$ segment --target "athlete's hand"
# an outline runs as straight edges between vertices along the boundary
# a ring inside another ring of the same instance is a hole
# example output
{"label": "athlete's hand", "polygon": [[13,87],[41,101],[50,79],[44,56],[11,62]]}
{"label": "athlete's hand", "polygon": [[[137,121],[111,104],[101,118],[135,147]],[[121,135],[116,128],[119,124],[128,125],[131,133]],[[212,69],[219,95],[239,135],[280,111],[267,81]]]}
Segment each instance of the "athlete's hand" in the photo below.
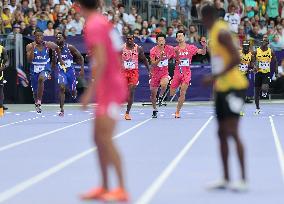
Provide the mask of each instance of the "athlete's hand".
{"label": "athlete's hand", "polygon": [[93,90],[89,87],[83,94],[81,97],[80,101],[82,106],[82,109],[85,110],[86,110],[88,105],[90,101],[92,96],[92,92]]}
{"label": "athlete's hand", "polygon": [[209,76],[205,76],[202,80],[202,84],[205,86],[209,86],[213,84],[215,80],[215,78],[211,75],[207,75]]}

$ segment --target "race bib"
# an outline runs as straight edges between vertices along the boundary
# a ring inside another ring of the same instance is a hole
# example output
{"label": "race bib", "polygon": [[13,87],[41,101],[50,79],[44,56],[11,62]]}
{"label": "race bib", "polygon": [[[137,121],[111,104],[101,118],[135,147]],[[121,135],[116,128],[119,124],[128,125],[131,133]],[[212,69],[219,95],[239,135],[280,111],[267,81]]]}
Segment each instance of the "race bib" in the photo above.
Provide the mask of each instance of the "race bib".
{"label": "race bib", "polygon": [[34,65],[34,71],[35,73],[39,73],[43,71],[45,69],[45,65]]}
{"label": "race bib", "polygon": [[181,59],[179,65],[180,66],[184,67],[188,67],[190,64],[189,59]]}
{"label": "race bib", "polygon": [[270,62],[259,62],[259,69],[268,70],[270,69]]}
{"label": "race bib", "polygon": [[168,59],[166,59],[164,60],[159,62],[157,66],[159,67],[163,67],[168,66]]}
{"label": "race bib", "polygon": [[222,57],[218,56],[212,56],[211,62],[212,68],[212,72],[213,74],[217,74],[221,73],[224,69],[224,61]]}
{"label": "race bib", "polygon": [[243,72],[249,71],[248,70],[248,65],[246,64],[240,64],[239,66],[239,70]]}
{"label": "race bib", "polygon": [[[73,62],[72,60],[66,60],[65,62],[64,60],[65,67],[68,68],[72,66]],[[62,69],[62,65],[61,67],[60,63],[58,63],[60,68]]]}
{"label": "race bib", "polygon": [[124,65],[125,69],[135,69],[135,62],[129,61],[124,61]]}

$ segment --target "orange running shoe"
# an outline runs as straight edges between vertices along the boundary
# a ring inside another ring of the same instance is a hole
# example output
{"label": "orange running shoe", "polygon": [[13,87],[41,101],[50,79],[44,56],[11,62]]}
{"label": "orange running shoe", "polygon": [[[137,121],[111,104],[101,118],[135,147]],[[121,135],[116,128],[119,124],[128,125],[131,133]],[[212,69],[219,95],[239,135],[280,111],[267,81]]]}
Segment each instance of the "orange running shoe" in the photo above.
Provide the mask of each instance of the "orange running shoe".
{"label": "orange running shoe", "polygon": [[115,189],[103,195],[102,196],[102,200],[108,202],[125,202],[129,201],[129,197],[127,191],[122,188],[118,188],[116,189]]}
{"label": "orange running shoe", "polygon": [[126,113],[124,117],[126,121],[127,120],[131,120],[131,118],[130,114],[128,114]]}
{"label": "orange running shoe", "polygon": [[175,112],[175,118],[180,118],[180,113],[179,112]]}
{"label": "orange running shoe", "polygon": [[108,192],[105,188],[99,187],[97,188],[91,189],[91,190],[84,194],[80,195],[80,198],[83,200],[89,200],[102,199],[103,194],[104,195]]}

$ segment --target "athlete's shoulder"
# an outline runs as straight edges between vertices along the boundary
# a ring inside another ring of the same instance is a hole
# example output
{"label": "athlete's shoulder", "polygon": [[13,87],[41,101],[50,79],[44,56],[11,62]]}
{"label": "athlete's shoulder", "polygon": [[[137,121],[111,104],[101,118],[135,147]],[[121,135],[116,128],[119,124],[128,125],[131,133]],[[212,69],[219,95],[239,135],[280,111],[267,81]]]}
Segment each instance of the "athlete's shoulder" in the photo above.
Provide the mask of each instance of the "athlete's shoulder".
{"label": "athlete's shoulder", "polygon": [[156,51],[157,46],[155,46],[151,48],[150,51],[152,53]]}

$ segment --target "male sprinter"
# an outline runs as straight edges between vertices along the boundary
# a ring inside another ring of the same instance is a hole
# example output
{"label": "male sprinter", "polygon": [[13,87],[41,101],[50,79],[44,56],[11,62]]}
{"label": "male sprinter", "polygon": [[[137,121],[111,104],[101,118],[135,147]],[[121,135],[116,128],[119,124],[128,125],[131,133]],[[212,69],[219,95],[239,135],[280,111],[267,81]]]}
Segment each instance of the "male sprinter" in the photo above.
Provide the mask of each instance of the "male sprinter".
{"label": "male sprinter", "polygon": [[65,66],[63,60],[62,62],[61,54],[59,48],[55,43],[51,42],[43,41],[43,32],[39,29],[38,29],[34,32],[35,38],[34,42],[31,43],[26,46],[27,58],[28,62],[32,63],[31,64],[31,83],[33,91],[35,106],[37,113],[41,113],[41,104],[44,88],[44,82],[48,79],[50,79],[51,64],[50,63],[49,50],[55,50],[58,54],[58,58],[60,63],[64,68]]}
{"label": "male sprinter", "polygon": [[[97,199],[105,201],[120,202],[124,202],[128,201],[128,194],[125,189],[121,160],[117,149],[112,139],[119,114],[119,108],[122,103],[126,101],[127,93],[127,88],[126,83],[121,71],[122,68],[120,56],[122,47],[122,40],[118,33],[113,27],[113,26],[103,15],[98,12],[98,8],[100,5],[101,0],[78,0],[81,6],[82,15],[86,18],[85,35],[85,43],[87,48],[91,54],[90,58],[92,67],[92,79],[87,89],[81,99],[84,109],[95,95],[97,103],[95,121],[94,140],[97,146],[98,153],[101,171],[101,185],[97,188],[95,188],[86,193],[81,196],[82,199],[87,200]],[[108,172],[112,167],[115,171],[118,183],[118,188],[110,189],[110,178]]]}
{"label": "male sprinter", "polygon": [[157,45],[150,50],[150,57],[152,68],[151,76],[152,75],[150,83],[151,96],[151,100],[153,108],[153,111],[152,118],[157,118],[157,115],[158,111],[156,106],[157,98],[157,94],[159,86],[161,86],[161,88],[159,98],[159,105],[161,105],[162,101],[162,97],[166,91],[169,80],[168,61],[175,56],[174,49],[172,46],[166,45],[166,35],[162,33],[161,33],[156,36]]}
{"label": "male sprinter", "polygon": [[58,75],[58,83],[60,87],[60,111],[59,116],[64,116],[65,91],[67,85],[68,89],[71,93],[73,98],[76,98],[77,94],[76,85],[76,78],[74,64],[74,60],[81,66],[80,75],[80,77],[84,77],[84,59],[80,52],[72,45],[65,43],[66,37],[63,33],[59,32],[56,36],[56,43],[59,47],[61,54],[62,59],[65,64],[66,69],[61,66],[59,62],[57,62],[57,56],[56,52],[54,53],[53,66],[55,66],[55,63],[58,63],[57,67],[59,72]]}
{"label": "male sprinter", "polygon": [[224,175],[222,181],[210,186],[211,189],[225,189],[229,187],[230,177],[228,163],[229,150],[228,141],[231,135],[236,145],[241,172],[241,181],[232,186],[233,190],[243,191],[247,190],[247,186],[245,168],[244,148],[240,138],[238,129],[240,112],[244,103],[245,93],[248,86],[248,82],[245,76],[237,69],[240,62],[240,57],[238,49],[236,46],[236,41],[230,33],[228,24],[222,20],[218,20],[218,14],[214,6],[215,5],[208,4],[203,6],[201,13],[202,13],[202,18],[205,26],[209,31],[210,41],[209,46],[210,46],[212,69],[212,75],[204,78],[204,83],[208,85],[214,83],[215,101],[215,105],[218,123],[218,133],[220,144],[220,148],[223,170]]}
{"label": "male sprinter", "polygon": [[138,84],[139,77],[139,73],[138,62],[141,61],[146,67],[149,72],[150,72],[149,64],[142,48],[136,44],[134,42],[134,35],[129,33],[126,37],[126,42],[123,46],[122,54],[123,68],[123,72],[125,77],[127,81],[129,94],[128,99],[128,103],[126,112],[124,116],[125,120],[131,120],[130,112],[132,105],[134,101],[134,95],[136,87]]}
{"label": "male sprinter", "polygon": [[1,44],[0,46],[0,116],[1,118],[4,114],[4,105],[3,107],[4,99],[4,92],[3,87],[4,89],[4,75],[3,71],[8,67],[9,63],[8,57],[7,53],[5,49]]}
{"label": "male sprinter", "polygon": [[176,64],[174,72],[174,76],[171,84],[170,91],[170,95],[173,96],[176,92],[176,88],[177,90],[180,86],[180,92],[178,100],[178,102],[175,114],[175,118],[180,118],[180,111],[182,107],[185,100],[185,96],[190,83],[191,77],[191,71],[190,66],[192,59],[193,55],[200,54],[205,55],[206,53],[206,41],[201,42],[203,47],[203,49],[199,49],[194,45],[190,45],[186,43],[185,39],[185,35],[184,31],[179,31],[176,33],[176,37],[178,44],[175,48],[176,60]]}
{"label": "male sprinter", "polygon": [[269,43],[268,36],[263,34],[263,38],[261,46],[253,53],[253,56],[252,61],[257,63],[256,64],[255,85],[255,99],[256,109],[255,114],[258,115],[260,114],[260,107],[259,103],[260,97],[260,93],[262,90],[262,95],[263,97],[267,97],[268,92],[269,88],[271,69],[270,69],[272,64],[274,65],[275,75],[277,78],[278,76],[278,66],[277,59],[273,51],[268,47]]}
{"label": "male sprinter", "polygon": [[[252,59],[252,53],[250,51],[250,45],[249,41],[243,41],[242,45],[242,49],[240,51],[240,59],[239,69],[242,74],[248,79],[249,71],[253,68]],[[240,113],[241,117],[242,115],[243,117],[244,113],[242,110]],[[250,101],[249,100],[246,96],[246,101]]]}

